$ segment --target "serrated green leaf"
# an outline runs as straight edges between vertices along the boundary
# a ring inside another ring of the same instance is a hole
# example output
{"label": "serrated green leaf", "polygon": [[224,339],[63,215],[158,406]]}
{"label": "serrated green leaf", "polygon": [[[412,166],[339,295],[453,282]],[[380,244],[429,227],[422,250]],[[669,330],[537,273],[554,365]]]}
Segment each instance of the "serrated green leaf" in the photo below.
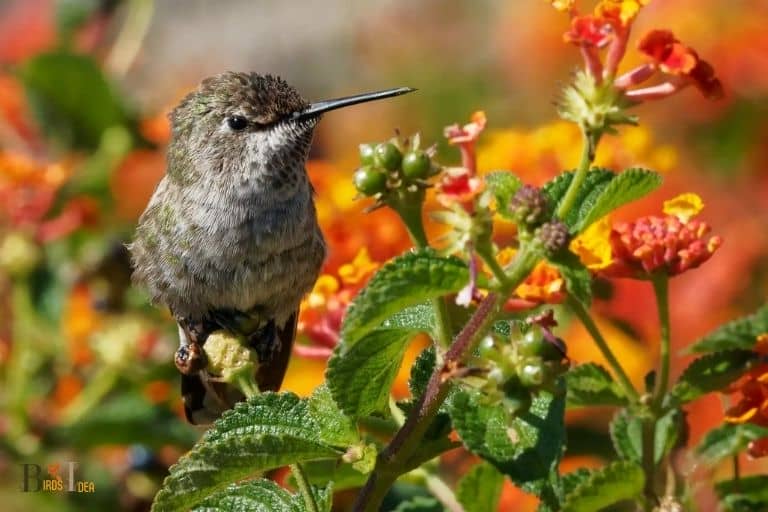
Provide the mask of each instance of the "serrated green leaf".
{"label": "serrated green leaf", "polygon": [[345,343],[338,345],[329,361],[326,376],[329,388],[337,404],[346,414],[355,418],[381,412],[387,411],[390,389],[400,367],[407,346],[413,335],[413,331],[409,329],[393,329],[381,328],[368,333],[351,346]]}
{"label": "serrated green leaf", "polygon": [[505,219],[513,220],[511,213],[509,211],[508,206],[511,199],[522,184],[521,180],[515,175],[508,171],[495,171],[485,175],[485,181],[486,185],[493,195],[496,202],[496,212]]}
{"label": "serrated green leaf", "polygon": [[416,331],[430,332],[434,330],[434,310],[431,303],[425,302],[408,307],[394,314],[382,323],[382,327],[389,328],[399,328],[410,329]]}
{"label": "serrated green leaf", "polygon": [[709,464],[714,464],[725,458],[739,454],[747,448],[750,442],[763,438],[768,437],[768,428],[751,423],[745,423],[743,424],[726,424],[708,432],[696,448],[697,453]]}
{"label": "serrated green leaf", "polygon": [[592,298],[592,274],[580,260],[578,256],[567,250],[553,258],[549,258],[549,262],[556,267],[565,281],[567,293],[574,298],[587,307],[591,304]]}
{"label": "serrated green leaf", "polygon": [[193,512],[227,512],[239,510],[246,510],[254,512],[296,512],[293,506],[293,500],[291,494],[271,480],[261,479],[238,484],[233,484],[210,495],[195,508]]}
{"label": "serrated green leaf", "polygon": [[130,127],[133,123],[124,106],[96,62],[89,56],[61,52],[38,55],[26,61],[19,70],[19,75],[25,89],[38,124],[49,135],[65,146],[93,150],[99,146],[103,133],[109,128],[117,126]]}
{"label": "serrated green leaf", "polygon": [[434,371],[436,359],[435,355],[435,351],[433,347],[426,347],[419,355],[414,362],[411,368],[411,372],[408,384],[411,395],[414,399],[418,399],[425,391],[429,380]]}
{"label": "serrated green leaf", "polygon": [[693,361],[685,370],[672,390],[672,395],[683,403],[689,402],[707,393],[724,389],[729,384],[741,376],[746,370],[750,362],[755,359],[756,353],[744,350],[729,350],[705,355]]}
{"label": "serrated green leaf", "polygon": [[329,482],[333,482],[333,488],[335,492],[351,489],[359,488],[363,486],[368,478],[368,476],[353,468],[352,464],[344,463],[340,463],[336,460],[325,459],[327,460],[311,461],[302,464],[308,479],[310,483],[317,486],[321,486],[325,485]]}
{"label": "serrated green leaf", "polygon": [[549,477],[551,471],[557,467],[564,447],[564,399],[542,391],[535,398],[529,411],[509,421],[503,407],[481,404],[479,393],[462,390],[455,393],[451,408],[453,425],[467,448],[489,462],[519,485],[524,485],[532,492],[540,492]]}
{"label": "serrated green leaf", "polygon": [[343,449],[359,441],[359,437],[349,425],[349,420],[330,404],[323,398],[324,388],[320,388],[310,400],[302,399],[290,392],[265,392],[239,403],[232,409],[224,413],[204,435],[201,443],[211,443],[232,437],[269,435],[280,436],[285,435],[301,439],[309,440]]}
{"label": "serrated green leaf", "polygon": [[756,475],[735,480],[720,481],[715,485],[715,489],[723,504],[727,512],[763,512],[768,509],[768,475]]}
{"label": "serrated green leaf", "polygon": [[689,348],[689,352],[700,353],[714,352],[734,349],[749,350],[754,348],[759,335],[768,333],[768,305],[764,305],[753,314],[727,323],[700,339]]}
{"label": "serrated green leaf", "polygon": [[456,497],[463,507],[465,512],[485,512],[497,510],[502,488],[504,476],[492,466],[482,462],[472,467],[468,473],[459,481],[456,493]]}
{"label": "serrated green leaf", "polygon": [[357,296],[347,310],[341,332],[342,341],[349,347],[357,342],[370,331],[376,328],[385,320],[407,307],[441,296],[459,291],[468,282],[469,276],[466,264],[456,257],[441,258],[434,250],[425,249],[408,253],[389,262],[377,272],[367,285]]}
{"label": "serrated green leaf", "polygon": [[334,400],[326,383],[317,388],[309,398],[309,413],[319,426],[319,437],[322,442],[330,446],[347,447],[359,442],[360,438],[354,421],[343,413]]}
{"label": "serrated green leaf", "polygon": [[298,462],[339,457],[340,451],[313,441],[285,435],[243,435],[225,437],[212,442],[201,442],[171,467],[161,489],[155,497],[152,507],[152,512],[160,512],[185,510],[196,505],[209,496],[230,484],[261,472]]}
{"label": "serrated green leaf", "polygon": [[[280,487],[273,480],[259,479],[229,486],[211,495],[194,508],[192,512],[237,512],[241,511],[258,512],[308,512],[303,496],[297,493],[293,494]],[[312,489],[318,509],[322,512],[330,512],[332,503],[330,488]]]}
{"label": "serrated green leaf", "polygon": [[[649,170],[633,168],[617,174],[605,169],[594,168],[589,171],[580,189],[574,202],[575,207],[571,209],[563,220],[571,229],[572,233],[579,233],[616,208],[642,197],[657,188],[661,184],[662,178],[656,173]],[[565,172],[544,186],[544,190],[553,205],[558,208],[574,176],[574,172]]]}
{"label": "serrated green leaf", "polygon": [[576,231],[582,231],[607,214],[623,205],[643,197],[657,188],[662,184],[662,177],[657,173],[646,169],[636,168],[630,168],[616,175],[607,185],[595,199],[590,208],[580,207],[579,222],[574,226]]}
{"label": "serrated green leaf", "polygon": [[[593,168],[587,174],[578,192],[572,208],[563,220],[575,234],[574,226],[578,224],[582,216],[582,210],[586,211],[592,206],[603,190],[617,174],[607,169]],[[557,211],[575,175],[572,170],[561,174],[543,186],[542,190],[547,196],[553,211]]]}
{"label": "serrated green leaf", "polygon": [[643,489],[645,477],[642,468],[636,464],[622,461],[591,472],[588,478],[577,485],[574,490],[566,495],[563,505],[562,512],[594,512],[619,502],[634,499],[640,495]]}
{"label": "serrated green leaf", "polygon": [[567,403],[569,407],[592,406],[598,405],[617,406],[627,405],[627,399],[623,392],[606,369],[594,363],[588,363],[572,367],[565,375],[567,394]]}
{"label": "serrated green leaf", "polygon": [[584,468],[580,468],[576,470],[562,475],[560,480],[562,492],[564,496],[571,493],[580,485],[584,484],[589,478],[591,474],[591,470]]}
{"label": "serrated green leaf", "polygon": [[614,417],[610,424],[610,434],[615,450],[621,459],[637,462],[641,461],[642,453],[642,423],[639,418],[631,416],[626,409],[621,409]]}

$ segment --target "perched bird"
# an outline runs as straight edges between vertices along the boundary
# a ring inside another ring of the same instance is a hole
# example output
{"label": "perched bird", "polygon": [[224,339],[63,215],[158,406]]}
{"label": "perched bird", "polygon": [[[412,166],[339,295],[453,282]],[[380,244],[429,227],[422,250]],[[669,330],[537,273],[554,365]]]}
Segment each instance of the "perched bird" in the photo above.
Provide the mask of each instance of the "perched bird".
{"label": "perched bird", "polygon": [[317,221],[312,189],[305,168],[313,132],[323,112],[350,105],[406,93],[413,89],[400,88],[308,104],[292,86],[276,76],[229,72],[207,78],[171,112],[172,137],[167,156],[167,170],[140,218],[130,249],[134,281],[148,291],[154,303],[168,305],[179,326],[180,345],[174,360],[182,375],[182,395],[188,420],[193,423],[209,423],[244,397],[239,390],[208,371],[204,347],[210,333],[221,330],[237,335],[258,358],[254,377],[260,391],[277,390],[282,382],[294,340],[300,300],[314,286],[327,250]]}

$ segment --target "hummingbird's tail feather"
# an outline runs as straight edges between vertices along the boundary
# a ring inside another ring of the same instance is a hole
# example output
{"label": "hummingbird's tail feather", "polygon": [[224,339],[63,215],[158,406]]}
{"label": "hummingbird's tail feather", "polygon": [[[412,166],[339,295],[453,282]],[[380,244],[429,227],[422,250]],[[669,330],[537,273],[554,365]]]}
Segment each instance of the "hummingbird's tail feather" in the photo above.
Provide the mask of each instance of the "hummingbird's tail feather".
{"label": "hummingbird's tail feather", "polygon": [[210,424],[238,402],[246,398],[235,386],[219,380],[206,369],[204,345],[209,335],[218,330],[224,330],[242,337],[248,349],[254,352],[258,360],[258,366],[254,378],[260,391],[277,391],[281,386],[288,364],[296,331],[298,311],[294,312],[278,325],[273,318],[265,323],[252,321],[253,317],[246,313],[227,311],[217,311],[210,314],[211,320],[193,323],[184,318],[178,318],[180,338],[180,347],[176,354],[176,365],[182,374],[181,391],[187,421],[193,424]]}

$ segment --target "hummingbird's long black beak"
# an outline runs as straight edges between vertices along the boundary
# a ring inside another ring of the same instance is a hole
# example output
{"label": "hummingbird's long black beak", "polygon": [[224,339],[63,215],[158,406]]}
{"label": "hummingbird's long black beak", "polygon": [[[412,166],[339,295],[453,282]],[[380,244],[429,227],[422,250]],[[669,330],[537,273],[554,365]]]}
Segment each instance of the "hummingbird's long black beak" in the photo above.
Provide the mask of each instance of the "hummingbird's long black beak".
{"label": "hummingbird's long black beak", "polygon": [[291,115],[291,119],[301,119],[315,116],[328,111],[353,105],[366,102],[397,96],[415,91],[416,89],[408,87],[400,87],[391,89],[339,98],[312,103],[306,108]]}

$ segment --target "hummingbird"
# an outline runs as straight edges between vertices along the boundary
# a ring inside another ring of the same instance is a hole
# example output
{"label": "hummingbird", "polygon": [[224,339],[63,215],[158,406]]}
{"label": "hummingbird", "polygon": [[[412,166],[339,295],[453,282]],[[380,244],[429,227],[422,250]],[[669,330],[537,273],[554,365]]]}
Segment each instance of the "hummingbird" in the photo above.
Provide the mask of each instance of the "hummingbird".
{"label": "hummingbird", "polygon": [[172,133],[167,153],[167,169],[139,220],[130,249],[134,282],[147,290],[154,304],[168,306],[178,326],[180,344],[173,360],[181,373],[181,391],[187,420],[194,424],[208,424],[245,397],[234,385],[219,380],[207,370],[204,346],[210,334],[220,330],[238,336],[258,358],[254,378],[260,392],[280,389],[296,333],[299,303],[314,285],[325,258],[326,245],[317,220],[313,191],[305,166],[315,128],[323,113],[343,107],[404,94],[415,90],[403,87],[311,103],[304,100],[295,89],[279,77],[254,73],[226,72],[207,78],[178,104],[169,115]]}

